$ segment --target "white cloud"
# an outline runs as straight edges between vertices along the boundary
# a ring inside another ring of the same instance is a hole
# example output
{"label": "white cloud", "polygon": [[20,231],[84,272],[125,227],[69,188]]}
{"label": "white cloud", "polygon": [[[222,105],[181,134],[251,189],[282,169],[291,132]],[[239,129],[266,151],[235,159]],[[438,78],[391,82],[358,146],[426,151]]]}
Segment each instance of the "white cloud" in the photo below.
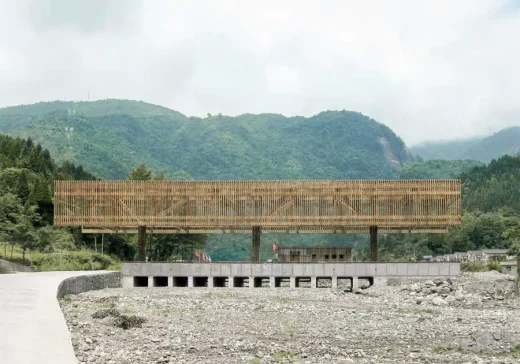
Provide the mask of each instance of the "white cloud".
{"label": "white cloud", "polygon": [[58,99],[86,99],[87,93],[93,98],[119,98],[140,99],[169,107],[189,115],[204,115],[209,112],[234,115],[244,113],[276,112],[288,115],[311,115],[324,110],[343,109],[359,111],[388,125],[410,144],[423,140],[472,136],[519,124],[520,65],[520,11],[515,0],[480,0],[438,1],[387,0],[359,2],[349,1],[135,1],[3,0],[0,6],[0,106]]}

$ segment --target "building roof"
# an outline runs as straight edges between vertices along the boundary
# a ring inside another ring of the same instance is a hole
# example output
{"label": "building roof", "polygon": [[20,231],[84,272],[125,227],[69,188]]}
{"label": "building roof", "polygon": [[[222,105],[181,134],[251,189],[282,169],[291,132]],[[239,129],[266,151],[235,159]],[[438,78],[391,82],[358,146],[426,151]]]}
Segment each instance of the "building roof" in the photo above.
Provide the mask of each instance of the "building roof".
{"label": "building roof", "polygon": [[512,261],[508,261],[506,262],[501,262],[500,265],[503,266],[507,266],[511,265],[512,266],[516,266],[517,264],[517,262]]}
{"label": "building roof", "polygon": [[506,255],[508,251],[507,249],[483,249],[482,252],[488,254],[502,254]]}

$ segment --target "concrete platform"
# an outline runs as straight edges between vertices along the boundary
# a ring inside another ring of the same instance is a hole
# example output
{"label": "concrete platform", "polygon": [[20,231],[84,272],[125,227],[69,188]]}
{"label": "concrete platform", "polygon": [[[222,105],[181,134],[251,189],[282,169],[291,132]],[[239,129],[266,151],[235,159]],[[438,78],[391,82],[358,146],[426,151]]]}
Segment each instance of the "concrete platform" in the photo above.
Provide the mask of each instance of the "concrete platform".
{"label": "concrete platform", "polygon": [[297,289],[299,280],[310,280],[310,288],[317,288],[319,280],[329,280],[331,288],[336,288],[339,280],[348,280],[352,289],[358,288],[359,279],[365,279],[371,284],[379,284],[393,277],[458,277],[460,273],[460,263],[447,262],[423,263],[264,263],[236,262],[231,263],[122,263],[122,287],[246,287],[252,288],[268,286],[274,288],[282,286],[281,282],[289,282],[289,287]]}
{"label": "concrete platform", "polygon": [[37,273],[0,274],[0,363],[4,364],[73,364],[77,363],[71,342],[70,335],[56,297],[58,285],[66,278],[80,275],[91,274],[93,272],[45,272]]}

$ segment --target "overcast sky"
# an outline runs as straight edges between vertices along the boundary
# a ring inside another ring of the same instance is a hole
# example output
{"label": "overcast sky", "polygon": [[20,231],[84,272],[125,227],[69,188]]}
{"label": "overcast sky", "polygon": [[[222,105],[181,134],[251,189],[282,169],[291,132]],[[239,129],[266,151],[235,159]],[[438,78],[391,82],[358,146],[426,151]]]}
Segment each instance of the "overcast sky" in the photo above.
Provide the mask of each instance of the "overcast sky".
{"label": "overcast sky", "polygon": [[346,109],[358,111],[388,125],[410,145],[424,140],[457,138],[491,133],[507,126],[520,125],[520,0],[501,0],[275,1],[229,1],[37,0],[0,0],[0,106],[52,100],[77,100],[119,98],[141,100],[166,106],[190,116],[203,116],[209,112],[230,115],[266,112],[309,116],[324,110]]}

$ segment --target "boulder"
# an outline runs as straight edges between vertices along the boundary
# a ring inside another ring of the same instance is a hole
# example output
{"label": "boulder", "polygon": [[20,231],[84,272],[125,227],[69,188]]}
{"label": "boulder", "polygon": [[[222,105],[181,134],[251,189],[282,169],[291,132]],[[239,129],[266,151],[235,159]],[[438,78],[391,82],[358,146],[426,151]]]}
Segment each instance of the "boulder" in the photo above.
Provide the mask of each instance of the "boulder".
{"label": "boulder", "polygon": [[442,298],[440,297],[436,297],[432,300],[432,304],[436,306],[447,306],[448,304],[448,302]]}

